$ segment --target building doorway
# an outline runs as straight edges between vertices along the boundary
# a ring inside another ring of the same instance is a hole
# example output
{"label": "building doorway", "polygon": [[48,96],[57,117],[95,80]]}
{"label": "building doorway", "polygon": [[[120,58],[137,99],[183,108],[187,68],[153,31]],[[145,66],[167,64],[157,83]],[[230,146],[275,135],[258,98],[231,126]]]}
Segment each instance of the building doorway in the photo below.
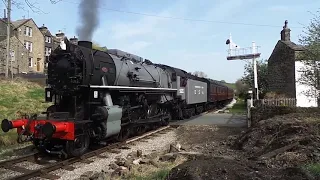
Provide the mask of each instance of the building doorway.
{"label": "building doorway", "polygon": [[37,71],[39,72],[41,68],[40,64],[41,62],[41,58],[37,58]]}

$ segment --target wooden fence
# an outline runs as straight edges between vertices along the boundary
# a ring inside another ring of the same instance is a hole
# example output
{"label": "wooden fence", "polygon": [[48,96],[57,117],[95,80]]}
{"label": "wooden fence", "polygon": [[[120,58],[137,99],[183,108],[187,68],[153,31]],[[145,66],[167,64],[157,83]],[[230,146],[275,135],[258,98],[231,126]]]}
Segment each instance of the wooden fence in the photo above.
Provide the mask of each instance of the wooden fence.
{"label": "wooden fence", "polygon": [[254,105],[255,107],[260,106],[258,107],[273,106],[283,106],[296,107],[296,99],[294,98],[278,98],[276,99],[264,99],[256,100],[254,101]]}
{"label": "wooden fence", "polygon": [[[266,99],[254,100],[253,105],[254,107],[258,107],[263,108],[273,106],[283,106],[296,107],[296,99],[294,98],[279,98],[275,99]],[[251,127],[251,99],[247,99],[247,119],[248,117],[247,126],[250,127]]]}

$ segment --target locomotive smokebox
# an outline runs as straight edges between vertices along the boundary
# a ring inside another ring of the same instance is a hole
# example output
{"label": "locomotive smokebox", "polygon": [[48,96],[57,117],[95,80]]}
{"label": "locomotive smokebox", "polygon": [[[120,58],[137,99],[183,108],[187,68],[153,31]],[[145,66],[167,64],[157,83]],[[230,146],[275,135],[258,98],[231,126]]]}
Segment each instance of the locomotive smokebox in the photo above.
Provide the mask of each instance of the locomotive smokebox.
{"label": "locomotive smokebox", "polygon": [[92,42],[90,41],[78,41],[78,45],[84,47],[91,49],[92,49]]}

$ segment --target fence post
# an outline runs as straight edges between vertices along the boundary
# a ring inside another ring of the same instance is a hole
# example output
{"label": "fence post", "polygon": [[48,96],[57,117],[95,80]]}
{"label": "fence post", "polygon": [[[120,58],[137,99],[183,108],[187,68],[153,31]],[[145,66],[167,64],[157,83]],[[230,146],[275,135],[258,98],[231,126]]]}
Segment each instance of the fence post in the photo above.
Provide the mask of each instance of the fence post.
{"label": "fence post", "polygon": [[251,112],[252,100],[251,99],[247,99],[247,127],[250,128],[251,126]]}

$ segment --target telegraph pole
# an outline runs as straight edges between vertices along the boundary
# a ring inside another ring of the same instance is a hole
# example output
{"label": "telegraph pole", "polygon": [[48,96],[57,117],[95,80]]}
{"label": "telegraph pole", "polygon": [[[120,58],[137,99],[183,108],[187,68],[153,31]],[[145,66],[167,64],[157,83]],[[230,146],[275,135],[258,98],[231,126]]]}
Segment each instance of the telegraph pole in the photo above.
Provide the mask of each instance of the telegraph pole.
{"label": "telegraph pole", "polygon": [[11,0],[7,0],[7,46],[6,51],[7,49],[6,62],[6,66],[5,77],[8,78],[9,71],[9,67],[10,51],[10,33],[11,27],[10,29],[11,25],[10,21],[11,7]]}

